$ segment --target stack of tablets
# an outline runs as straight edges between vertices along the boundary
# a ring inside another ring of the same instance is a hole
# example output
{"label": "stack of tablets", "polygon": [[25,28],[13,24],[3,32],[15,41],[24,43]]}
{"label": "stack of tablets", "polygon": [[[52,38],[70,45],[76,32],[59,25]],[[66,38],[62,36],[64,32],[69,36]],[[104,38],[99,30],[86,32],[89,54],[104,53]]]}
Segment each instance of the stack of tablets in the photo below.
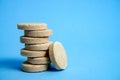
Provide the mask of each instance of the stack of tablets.
{"label": "stack of tablets", "polygon": [[43,23],[22,23],[17,25],[18,27],[18,29],[20,29],[24,30],[24,36],[22,36],[20,37],[20,41],[25,44],[25,48],[21,49],[21,54],[22,56],[26,56],[27,57],[27,61],[23,62],[22,66],[22,70],[28,72],[33,72],[46,71],[49,67],[50,62],[49,55],[49,51],[48,51],[50,44],[51,44],[53,43],[49,41],[48,37],[52,35],[52,30],[47,29],[47,24]]}

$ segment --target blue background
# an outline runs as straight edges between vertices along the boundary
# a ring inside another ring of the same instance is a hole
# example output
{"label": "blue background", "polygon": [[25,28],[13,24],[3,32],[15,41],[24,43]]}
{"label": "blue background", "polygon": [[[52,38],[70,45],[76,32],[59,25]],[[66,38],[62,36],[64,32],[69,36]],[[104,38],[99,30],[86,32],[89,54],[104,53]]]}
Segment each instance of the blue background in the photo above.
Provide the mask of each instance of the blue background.
{"label": "blue background", "polygon": [[[0,80],[120,80],[120,0],[0,0],[0,47],[1,45],[0,52]],[[23,36],[23,31],[17,29],[17,23],[21,23],[22,22],[44,22],[48,24],[48,28],[53,30],[54,35],[50,37],[50,40],[54,41],[58,41],[62,42],[67,52],[68,58],[69,64],[68,62],[68,67],[63,71],[48,71],[40,73],[26,73],[21,71],[21,63],[26,60],[26,58],[20,55],[20,49],[24,47],[24,45],[20,43],[19,38],[22,34]]]}

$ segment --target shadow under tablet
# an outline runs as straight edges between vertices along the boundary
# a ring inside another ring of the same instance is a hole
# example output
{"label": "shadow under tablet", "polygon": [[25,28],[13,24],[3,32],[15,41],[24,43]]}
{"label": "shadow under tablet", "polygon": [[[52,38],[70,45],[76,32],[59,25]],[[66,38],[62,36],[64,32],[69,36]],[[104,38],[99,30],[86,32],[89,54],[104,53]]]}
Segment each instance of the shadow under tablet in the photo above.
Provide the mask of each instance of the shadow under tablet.
{"label": "shadow under tablet", "polygon": [[0,69],[7,69],[11,70],[9,69],[14,70],[19,70],[20,72],[21,68],[21,65],[23,61],[22,59],[14,58],[2,58],[4,59],[0,59]]}
{"label": "shadow under tablet", "polygon": [[[25,61],[23,59],[15,58],[1,58],[0,61],[0,71],[1,69],[5,70],[3,69],[8,70],[16,70],[21,71],[21,64]],[[53,64],[50,64],[50,66],[48,70],[46,71],[54,72],[61,71],[63,70],[58,70],[54,68]]]}
{"label": "shadow under tablet", "polygon": [[[59,72],[59,71],[62,71],[62,70],[58,70],[54,66],[53,64],[50,64],[50,66],[49,68],[48,71],[51,71],[51,72],[57,72],[57,71]],[[63,70],[65,70],[63,69]]]}

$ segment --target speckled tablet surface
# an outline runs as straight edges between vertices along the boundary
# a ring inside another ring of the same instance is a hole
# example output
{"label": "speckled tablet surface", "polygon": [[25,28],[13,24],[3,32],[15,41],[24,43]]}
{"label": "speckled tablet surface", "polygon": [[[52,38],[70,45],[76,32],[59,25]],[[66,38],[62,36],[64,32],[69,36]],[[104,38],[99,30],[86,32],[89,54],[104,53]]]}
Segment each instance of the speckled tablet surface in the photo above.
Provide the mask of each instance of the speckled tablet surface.
{"label": "speckled tablet surface", "polygon": [[65,69],[67,66],[67,56],[64,48],[60,42],[54,42],[56,43],[52,43],[49,48],[49,53],[50,59],[55,68],[59,70]]}
{"label": "speckled tablet surface", "polygon": [[19,23],[18,25],[17,23],[18,29],[27,30],[42,30],[47,29],[46,25],[47,27],[47,24],[43,23]]}
{"label": "speckled tablet surface", "polygon": [[49,67],[49,65],[39,65],[31,64],[27,62],[23,62],[22,66],[22,70],[26,72],[37,72],[46,71]]}
{"label": "speckled tablet surface", "polygon": [[52,42],[47,42],[49,43],[39,44],[25,44],[25,49],[32,50],[48,50],[49,46]]}
{"label": "speckled tablet surface", "polygon": [[31,57],[43,57],[48,55],[47,51],[33,51],[29,50],[21,49],[21,54],[22,56]]}
{"label": "speckled tablet surface", "polygon": [[36,58],[32,57],[28,57],[27,61],[32,64],[49,64],[50,62],[50,61],[49,57],[40,57]]}
{"label": "speckled tablet surface", "polygon": [[41,38],[35,38],[22,36],[20,38],[21,43],[30,44],[38,44],[47,43],[49,41],[48,38],[49,37]]}
{"label": "speckled tablet surface", "polygon": [[47,37],[52,35],[52,30],[47,29],[45,30],[25,30],[24,32],[25,36],[32,37]]}

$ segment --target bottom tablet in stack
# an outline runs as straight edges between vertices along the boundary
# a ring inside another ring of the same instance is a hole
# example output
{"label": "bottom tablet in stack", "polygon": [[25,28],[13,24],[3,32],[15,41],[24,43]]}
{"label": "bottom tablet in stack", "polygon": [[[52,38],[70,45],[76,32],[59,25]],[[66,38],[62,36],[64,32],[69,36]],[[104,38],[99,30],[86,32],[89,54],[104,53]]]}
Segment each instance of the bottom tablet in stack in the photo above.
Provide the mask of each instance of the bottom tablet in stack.
{"label": "bottom tablet in stack", "polygon": [[22,66],[22,70],[26,72],[38,72],[45,71],[49,69],[49,64],[30,64],[30,63],[26,61],[27,62],[23,62]]}

